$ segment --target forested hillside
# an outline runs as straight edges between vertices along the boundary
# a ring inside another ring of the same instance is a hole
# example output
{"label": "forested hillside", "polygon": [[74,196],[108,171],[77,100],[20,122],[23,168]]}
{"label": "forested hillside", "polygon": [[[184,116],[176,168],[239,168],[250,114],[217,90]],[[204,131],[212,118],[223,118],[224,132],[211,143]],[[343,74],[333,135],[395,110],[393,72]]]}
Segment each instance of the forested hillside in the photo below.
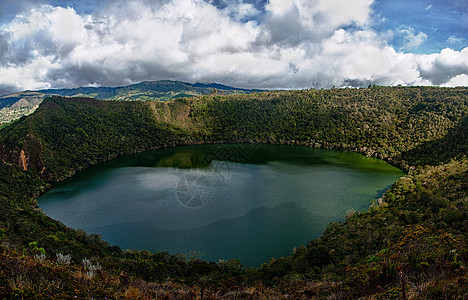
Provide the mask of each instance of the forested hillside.
{"label": "forested hillside", "polygon": [[[57,297],[133,298],[142,297],[249,297],[253,298],[314,297],[356,298],[370,296],[382,298],[414,297],[428,299],[467,297],[468,281],[466,270],[468,257],[467,246],[468,164],[466,157],[468,146],[468,90],[424,87],[372,87],[367,89],[343,89],[267,92],[229,96],[211,95],[160,102],[150,101],[118,102],[79,98],[50,97],[45,100],[34,113],[0,129],[1,179],[0,201],[3,208],[0,217],[1,260],[0,296],[6,298],[39,295],[44,298]],[[273,259],[257,269],[246,269],[237,261],[210,263],[191,257],[141,251],[123,251],[85,233],[66,228],[35,209],[35,198],[48,187],[48,182],[63,180],[82,169],[118,156],[152,149],[197,143],[281,143],[349,150],[384,159],[408,171],[381,199],[376,199],[368,212],[349,215],[344,223],[330,224],[323,237],[293,249],[290,257]],[[56,253],[71,253],[71,262],[65,265]],[[53,286],[50,279],[63,282],[59,287]],[[89,265],[96,266],[100,266],[91,274]],[[82,264],[85,258],[92,262]]]}
{"label": "forested hillside", "polygon": [[436,88],[395,88],[375,87],[370,89],[340,89],[259,93],[246,96],[235,96],[224,98],[214,96],[202,98],[193,104],[191,113],[194,120],[206,125],[206,134],[214,140],[282,143],[306,143],[313,146],[346,149],[362,152],[368,155],[382,158],[393,157],[404,151],[412,149],[424,142],[442,138],[453,128],[468,111],[468,91]]}
{"label": "forested hillside", "polygon": [[129,101],[138,100],[158,100],[163,101],[183,97],[192,97],[214,93],[225,94],[243,94],[252,92],[255,90],[240,89],[214,83],[208,84],[197,83],[193,84],[177,81],[162,80],[160,81],[149,81],[126,86],[112,87],[84,87],[69,89],[49,89],[34,91],[26,91],[0,96],[0,123],[7,123],[17,119],[24,115],[28,115],[35,111],[44,98],[54,95],[72,97],[90,97],[101,100]]}

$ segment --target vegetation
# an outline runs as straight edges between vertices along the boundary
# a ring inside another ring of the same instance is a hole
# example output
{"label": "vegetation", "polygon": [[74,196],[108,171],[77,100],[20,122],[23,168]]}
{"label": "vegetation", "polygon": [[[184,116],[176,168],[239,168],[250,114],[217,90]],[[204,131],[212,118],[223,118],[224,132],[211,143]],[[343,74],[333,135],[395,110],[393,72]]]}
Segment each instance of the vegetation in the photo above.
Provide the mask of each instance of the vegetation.
{"label": "vegetation", "polygon": [[[45,100],[34,113],[0,129],[0,206],[0,298],[88,298],[204,298],[283,298],[348,298],[371,297],[381,299],[411,298],[434,299],[462,299],[468,297],[467,252],[468,161],[466,157],[468,140],[468,90],[424,87],[374,87],[367,89],[344,89],[268,92],[229,96],[211,95],[188,99],[177,99],[165,102],[104,102],[92,99],[52,97]],[[62,180],[82,169],[117,156],[152,149],[186,144],[215,142],[282,143],[350,150],[385,159],[407,170],[408,174],[395,183],[382,199],[377,199],[368,212],[349,214],[345,223],[331,223],[322,237],[294,249],[291,256],[272,260],[255,269],[244,268],[239,261],[204,262],[196,257],[139,251],[124,251],[103,241],[97,236],[67,228],[62,224],[47,217],[35,208],[37,196],[48,188],[48,182]]]}
{"label": "vegetation", "polygon": [[[274,281],[294,273],[305,274],[306,278],[314,279],[341,274],[340,281],[343,290],[348,290],[347,296],[358,297],[364,294],[381,294],[383,298],[398,290],[395,296],[401,295],[401,280],[399,272],[403,272],[408,291],[422,298],[425,293],[431,293],[437,290],[434,286],[443,286],[440,282],[457,285],[457,280],[461,280],[461,289],[455,293],[467,293],[465,265],[467,261],[466,240],[468,236],[468,188],[468,161],[464,159],[435,167],[427,167],[404,176],[386,193],[380,204],[376,203],[365,213],[355,214],[347,219],[345,223],[330,224],[322,238],[312,241],[305,247],[298,248],[291,257],[279,259],[263,266],[260,271],[268,275],[267,279]],[[440,296],[450,298],[453,294],[444,294],[439,290]]]}
{"label": "vegetation", "polygon": [[120,87],[83,87],[72,89],[51,89],[35,91],[26,91],[3,96],[0,96],[0,122],[9,122],[17,119],[24,115],[28,115],[35,111],[44,98],[55,95],[71,97],[90,97],[102,100],[129,101],[140,100],[157,100],[164,101],[181,97],[194,97],[213,93],[226,95],[239,93],[242,94],[253,92],[255,90],[240,89],[213,83],[211,84],[203,84],[199,83],[193,84],[177,81],[161,80],[163,81],[144,82],[132,85]]}
{"label": "vegetation", "polygon": [[371,89],[344,89],[277,92],[261,93],[244,96],[233,96],[225,99],[215,96],[201,98],[192,109],[193,118],[206,124],[207,135],[214,140],[307,144],[314,146],[337,148],[362,152],[367,155],[383,158],[392,158],[401,153],[414,148],[424,142],[442,138],[466,115],[468,102],[468,91],[437,88],[397,88],[376,87]]}

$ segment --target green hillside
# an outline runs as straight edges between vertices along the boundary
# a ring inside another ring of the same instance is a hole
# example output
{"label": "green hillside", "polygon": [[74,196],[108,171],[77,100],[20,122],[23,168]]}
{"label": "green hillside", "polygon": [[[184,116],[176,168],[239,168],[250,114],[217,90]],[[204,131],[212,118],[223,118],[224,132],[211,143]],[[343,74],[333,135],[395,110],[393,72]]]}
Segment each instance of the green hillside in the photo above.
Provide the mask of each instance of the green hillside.
{"label": "green hillside", "polygon": [[[34,113],[0,129],[1,180],[0,185],[0,230],[1,248],[0,298],[40,296],[44,298],[90,297],[99,298],[196,298],[211,297],[252,298],[365,298],[394,299],[405,296],[418,299],[463,298],[468,296],[467,252],[468,224],[468,162],[466,158],[468,146],[468,90],[425,87],[373,87],[368,89],[344,89],[267,92],[228,96],[214,95],[165,101],[100,101],[96,99],[51,97],[42,102]],[[125,251],[109,245],[96,236],[70,229],[44,215],[36,209],[36,196],[48,188],[49,182],[62,180],[85,168],[118,156],[163,147],[214,142],[299,144],[307,146],[349,150],[386,160],[408,171],[381,199],[377,199],[368,212],[348,215],[345,223],[331,223],[322,237],[292,250],[292,256],[270,260],[257,269],[246,269],[236,260],[215,263],[205,262],[195,257],[138,251]],[[66,264],[56,257],[56,253],[71,254],[71,264]],[[47,258],[41,259],[40,252],[45,252]]]}
{"label": "green hillside", "polygon": [[84,87],[69,89],[52,89],[33,91],[27,91],[15,93],[8,95],[0,96],[0,123],[7,123],[17,119],[24,115],[28,115],[35,111],[44,98],[53,95],[72,97],[90,97],[102,100],[132,101],[137,100],[158,100],[163,101],[183,97],[193,97],[215,93],[223,94],[227,95],[240,93],[241,94],[250,93],[255,90],[240,89],[214,83],[208,84],[197,83],[193,84],[177,81],[162,80],[160,81],[144,82],[127,86],[115,87]]}

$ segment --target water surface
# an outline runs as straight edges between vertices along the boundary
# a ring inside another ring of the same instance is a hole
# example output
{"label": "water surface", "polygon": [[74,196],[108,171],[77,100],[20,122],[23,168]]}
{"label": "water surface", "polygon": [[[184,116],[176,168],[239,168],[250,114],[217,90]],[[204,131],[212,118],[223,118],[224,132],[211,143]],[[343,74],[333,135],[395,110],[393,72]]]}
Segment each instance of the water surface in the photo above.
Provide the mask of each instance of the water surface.
{"label": "water surface", "polygon": [[217,144],[180,147],[153,151],[122,157],[86,170],[55,186],[38,199],[40,207],[46,214],[70,227],[101,235],[103,239],[124,249],[146,249],[152,251],[167,251],[171,253],[200,253],[203,259],[212,261],[234,258],[238,259],[247,266],[258,266],[269,258],[289,255],[294,247],[306,244],[310,240],[319,237],[329,223],[344,220],[347,210],[365,211],[374,199],[380,197],[384,191],[402,175],[402,171],[380,160],[365,157],[357,153],[284,145]]}

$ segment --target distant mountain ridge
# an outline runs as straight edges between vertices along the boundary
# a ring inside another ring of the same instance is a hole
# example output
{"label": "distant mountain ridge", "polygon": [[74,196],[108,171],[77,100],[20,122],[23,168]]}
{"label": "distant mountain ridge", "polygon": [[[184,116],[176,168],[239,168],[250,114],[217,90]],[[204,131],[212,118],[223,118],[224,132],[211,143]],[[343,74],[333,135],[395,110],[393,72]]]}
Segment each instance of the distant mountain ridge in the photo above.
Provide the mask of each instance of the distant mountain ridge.
{"label": "distant mountain ridge", "polygon": [[254,92],[259,90],[244,89],[232,87],[217,83],[211,83],[207,84],[201,83],[188,83],[179,81],[161,80],[159,81],[146,81],[136,84],[126,86],[110,87],[83,87],[67,89],[48,89],[33,91],[26,91],[14,93],[8,95],[0,96],[0,124],[10,122],[21,117],[21,116],[30,114],[35,111],[44,98],[48,96],[55,95],[71,97],[90,97],[102,100],[130,101],[135,100],[158,100],[163,101],[183,97],[193,97],[210,94],[214,91],[221,94],[245,94]]}

